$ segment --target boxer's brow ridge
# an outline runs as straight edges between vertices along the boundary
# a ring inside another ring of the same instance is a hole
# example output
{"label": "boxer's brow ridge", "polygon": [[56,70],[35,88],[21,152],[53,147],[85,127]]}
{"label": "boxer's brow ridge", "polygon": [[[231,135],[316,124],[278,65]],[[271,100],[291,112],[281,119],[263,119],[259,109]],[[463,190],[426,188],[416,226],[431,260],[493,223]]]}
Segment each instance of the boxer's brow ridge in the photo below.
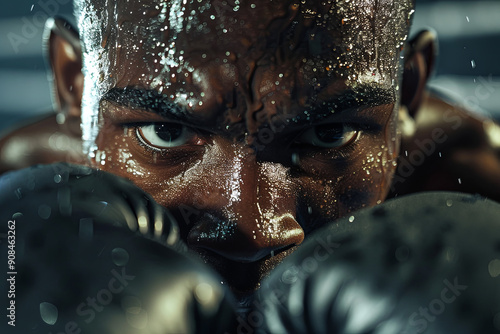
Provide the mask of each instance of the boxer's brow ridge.
{"label": "boxer's brow ridge", "polygon": [[355,87],[345,90],[325,101],[313,104],[308,110],[308,115],[312,123],[319,119],[322,119],[333,114],[340,114],[344,112],[354,111],[358,108],[365,107],[375,107],[388,104],[394,104],[396,101],[396,93],[394,87],[383,87],[377,84],[371,83],[367,83],[363,84],[360,84]]}
{"label": "boxer's brow ridge", "polygon": [[[304,107],[303,112],[308,115],[307,119],[298,115],[294,119],[294,124],[306,123],[308,124],[313,123],[333,114],[340,114],[343,112],[351,111],[361,107],[375,107],[381,105],[394,103],[396,99],[394,88],[388,88],[372,83],[358,84],[356,87],[345,90],[325,101],[312,101],[309,106]],[[100,101],[109,101],[128,108],[154,113],[173,121],[188,123],[201,126],[206,125],[207,120],[203,117],[168,99],[168,97],[154,90],[139,88],[113,88],[106,93]]]}
{"label": "boxer's brow ridge", "polygon": [[112,88],[102,97],[101,101],[109,101],[128,108],[154,113],[173,121],[196,123],[202,123],[203,120],[198,117],[184,107],[178,104],[173,101],[169,101],[166,96],[154,90],[139,88]]}

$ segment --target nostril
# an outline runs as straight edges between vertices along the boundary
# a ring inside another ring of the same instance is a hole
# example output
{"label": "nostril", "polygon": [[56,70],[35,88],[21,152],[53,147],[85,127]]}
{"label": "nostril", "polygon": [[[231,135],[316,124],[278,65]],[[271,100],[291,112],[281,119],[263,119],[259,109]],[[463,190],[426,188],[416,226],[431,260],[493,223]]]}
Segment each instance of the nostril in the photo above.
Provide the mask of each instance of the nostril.
{"label": "nostril", "polygon": [[217,219],[211,215],[196,224],[189,233],[187,240],[190,247],[195,249],[200,248],[208,250],[233,261],[244,262],[251,262],[258,261],[266,257],[279,254],[281,252],[301,243],[304,239],[304,231],[290,213],[282,216],[260,222],[254,219],[245,221],[229,222]]}

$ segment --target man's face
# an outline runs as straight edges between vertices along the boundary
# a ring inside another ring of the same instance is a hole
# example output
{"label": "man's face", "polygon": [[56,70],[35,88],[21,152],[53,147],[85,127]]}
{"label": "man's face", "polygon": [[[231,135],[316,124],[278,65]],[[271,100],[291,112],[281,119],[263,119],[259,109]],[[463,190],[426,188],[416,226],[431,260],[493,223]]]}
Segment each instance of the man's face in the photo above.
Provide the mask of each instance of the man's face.
{"label": "man's face", "polygon": [[360,208],[381,202],[385,197],[394,169],[398,143],[396,121],[399,56],[407,31],[411,6],[409,1],[370,0],[332,1],[300,1],[239,0],[215,1],[185,0],[150,0],[125,2],[85,3],[79,23],[84,45],[85,87],[82,112],[84,137],[91,160],[95,166],[130,179],[154,197],[156,201],[173,211],[178,219],[183,240],[221,273],[226,284],[240,292],[253,290],[263,276],[288,254],[315,228]]}

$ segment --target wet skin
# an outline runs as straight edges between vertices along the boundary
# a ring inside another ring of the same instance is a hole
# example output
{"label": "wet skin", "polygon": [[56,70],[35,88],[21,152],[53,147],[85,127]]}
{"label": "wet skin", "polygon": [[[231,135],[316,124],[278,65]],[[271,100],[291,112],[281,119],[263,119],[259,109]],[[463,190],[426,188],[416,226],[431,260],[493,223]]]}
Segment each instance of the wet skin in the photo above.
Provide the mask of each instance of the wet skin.
{"label": "wet skin", "polygon": [[310,1],[305,4],[265,0],[226,2],[158,1],[128,2],[115,7],[113,2],[84,4],[79,26],[84,47],[85,86],[82,111],[84,139],[92,165],[130,179],[153,196],[156,201],[173,211],[179,221],[183,239],[222,275],[224,282],[236,292],[253,291],[266,274],[319,226],[363,207],[384,201],[394,171],[399,142],[397,131],[398,71],[401,47],[406,37],[411,6],[403,1],[353,1],[343,4],[332,1]]}

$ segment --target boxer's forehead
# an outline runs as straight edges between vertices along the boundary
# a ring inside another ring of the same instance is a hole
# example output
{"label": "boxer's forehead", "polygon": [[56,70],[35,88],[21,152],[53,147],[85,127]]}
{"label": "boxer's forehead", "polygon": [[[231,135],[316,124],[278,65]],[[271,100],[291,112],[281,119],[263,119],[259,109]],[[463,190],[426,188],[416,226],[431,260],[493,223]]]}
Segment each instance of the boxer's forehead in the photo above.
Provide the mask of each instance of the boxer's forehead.
{"label": "boxer's forehead", "polygon": [[83,40],[92,50],[118,54],[118,62],[120,53],[131,56],[135,53],[161,57],[165,66],[171,68],[191,62],[195,65],[207,58],[243,57],[245,61],[258,61],[267,56],[267,61],[281,62],[295,58],[310,60],[320,57],[326,70],[356,74],[355,69],[385,72],[390,71],[398,48],[402,47],[409,24],[411,1],[375,0],[326,1],[304,0],[300,2],[259,0],[208,1],[190,0],[149,0],[120,2],[95,0],[84,7],[80,22],[80,28],[85,35]]}
{"label": "boxer's forehead", "polygon": [[333,1],[305,0],[299,1],[240,0],[220,1],[184,0],[107,1],[95,0],[83,6],[79,21],[84,47],[84,68],[86,76],[92,78],[92,89],[94,96],[102,98],[113,89],[131,87],[158,93],[176,106],[200,113],[217,113],[236,108],[232,116],[225,115],[236,120],[253,118],[242,115],[271,104],[268,109],[301,109],[345,90],[368,84],[389,90],[397,87],[397,69],[400,52],[407,34],[411,10],[411,1],[367,0]]}

